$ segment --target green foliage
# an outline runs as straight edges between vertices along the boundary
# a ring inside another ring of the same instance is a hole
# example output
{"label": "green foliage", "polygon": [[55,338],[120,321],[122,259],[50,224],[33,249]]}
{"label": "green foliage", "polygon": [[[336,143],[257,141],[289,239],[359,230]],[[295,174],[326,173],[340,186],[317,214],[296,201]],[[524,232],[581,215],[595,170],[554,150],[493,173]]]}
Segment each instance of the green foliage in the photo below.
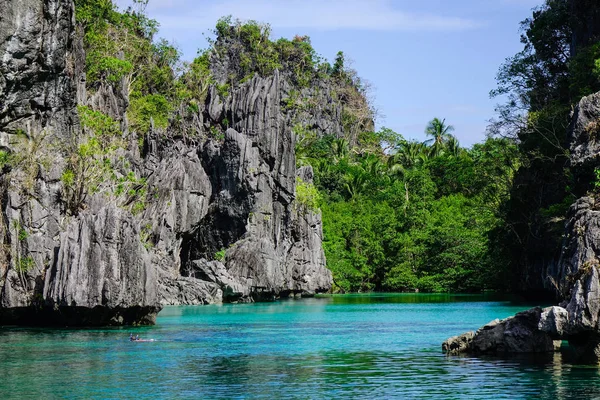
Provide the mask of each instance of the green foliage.
{"label": "green foliage", "polygon": [[429,122],[424,133],[431,138],[427,143],[432,143],[431,148],[431,154],[435,156],[439,156],[446,146],[447,142],[449,142],[452,137],[451,132],[454,132],[454,127],[445,123],[445,119],[441,120],[439,118],[435,118]]}
{"label": "green foliage", "polygon": [[227,98],[229,94],[230,84],[226,83],[222,84],[220,84],[216,85],[217,91],[222,98],[225,99]]}
{"label": "green foliage", "polygon": [[578,98],[592,94],[600,90],[600,43],[596,43],[582,49],[571,59],[569,66],[569,77],[571,94],[572,98]]}
{"label": "green foliage", "polygon": [[23,241],[27,239],[29,235],[27,231],[22,227],[19,227],[18,232],[18,237],[19,241]]}
{"label": "green foliage", "polygon": [[31,256],[26,256],[28,257],[19,258],[19,259],[16,265],[17,272],[21,274],[29,272],[35,265],[35,261],[34,260]]}
{"label": "green foliage", "polygon": [[222,141],[225,139],[225,135],[223,131],[219,128],[215,126],[211,126],[210,129],[210,136],[218,141]]}
{"label": "green foliage", "polygon": [[[312,165],[315,171],[315,185],[322,199],[319,203],[322,211],[325,253],[338,291],[459,291],[470,292],[485,289],[503,289],[506,278],[506,268],[494,251],[493,232],[501,226],[501,208],[508,195],[516,166],[516,145],[507,139],[491,139],[468,150],[459,147],[442,119],[439,124],[431,145],[404,140],[401,135],[385,128],[378,132],[363,132],[358,135],[358,142],[354,147],[346,140],[328,136],[320,137],[298,125],[293,129],[297,139],[297,160],[300,165]],[[431,151],[437,140],[438,150]]]}
{"label": "green foliage", "polygon": [[150,19],[142,12],[130,8],[124,12],[117,12],[110,0],[76,0],[76,18],[82,24],[84,31],[84,44],[86,52],[86,70],[88,87],[92,90],[96,89],[104,82],[117,86],[123,84],[129,93],[131,102],[128,112],[133,130],[143,134],[149,129],[151,117],[159,129],[168,126],[169,114],[173,109],[173,100],[203,100],[204,93],[197,93],[206,90],[198,85],[205,79],[205,72],[195,63],[183,74],[181,80],[177,80],[176,71],[179,65],[180,52],[166,40],[152,41],[158,27],[156,21]]}
{"label": "green foliage", "polygon": [[119,124],[107,115],[93,109],[87,106],[78,106],[77,110],[80,121],[83,127],[93,132],[94,135],[98,137],[113,137],[121,134]]}
{"label": "green foliage", "polygon": [[[572,2],[561,0],[546,0],[544,4],[534,10],[531,17],[521,23],[523,50],[507,60],[501,67],[497,76],[498,88],[491,93],[509,100],[498,108],[499,118],[491,127],[491,133],[499,137],[511,137],[519,140],[517,157],[519,168],[514,177],[515,184],[510,191],[510,195],[502,207],[503,211],[501,228],[497,231],[498,245],[507,255],[512,271],[514,289],[519,290],[542,286],[541,281],[532,282],[532,268],[559,257],[563,240],[563,221],[571,201],[592,189],[593,177],[574,179],[568,166],[569,150],[568,128],[573,107],[581,97],[600,90],[600,78],[597,61],[600,57],[600,48],[596,18],[600,10],[597,2]],[[591,140],[596,140],[594,128],[589,132]]]}
{"label": "green foliage", "polygon": [[183,72],[178,82],[177,91],[177,98],[181,100],[186,101],[197,109],[199,103],[203,103],[205,99],[210,85],[215,83],[210,72],[210,51],[203,51],[192,63],[184,65]]}
{"label": "green foliage", "polygon": [[152,55],[152,47],[151,40],[158,27],[156,21],[151,20],[141,13],[134,12],[131,8],[124,13],[118,12],[111,0],[75,0],[76,18],[78,22],[82,24],[84,31],[84,43],[86,50],[86,69],[88,84],[91,88],[96,88],[101,81],[105,80],[115,84],[127,75],[131,80],[135,76],[145,73],[147,68],[152,68],[151,64],[144,66],[141,61]]}
{"label": "green foliage", "polygon": [[0,150],[0,170],[4,169],[5,166],[9,166],[11,163],[12,158],[10,152],[4,150]]}
{"label": "green foliage", "polygon": [[152,226],[149,222],[141,228],[140,233],[140,240],[146,249],[148,250],[153,247],[153,243],[151,239],[152,231]]}
{"label": "green foliage", "polygon": [[232,23],[232,17],[230,14],[229,16],[225,16],[220,18],[217,22],[216,25],[216,29],[215,33],[220,36],[227,36],[229,33]]}
{"label": "green foliage", "polygon": [[74,185],[75,181],[75,172],[69,169],[66,169],[61,176],[61,180],[63,184],[67,187],[71,187]]}
{"label": "green foliage", "polygon": [[133,66],[131,62],[108,56],[107,57],[103,57],[98,60],[96,67],[104,72],[106,80],[111,83],[116,84],[124,77],[128,74],[132,72]]}
{"label": "green foliage", "polygon": [[310,183],[304,182],[301,178],[297,177],[296,180],[296,203],[299,207],[302,210],[314,212],[317,212],[319,209],[321,198],[320,194],[317,189],[314,185]]}
{"label": "green foliage", "polygon": [[114,5],[111,0],[75,0],[75,15],[77,22],[86,25],[105,25],[106,20],[113,21],[116,17],[116,13]]}
{"label": "green foliage", "polygon": [[133,205],[131,211],[134,215],[136,215],[144,211],[146,207],[146,203],[143,201],[137,201],[133,203]]}
{"label": "green foliage", "polygon": [[372,132],[368,131],[359,133],[358,138],[358,148],[368,153],[373,153],[382,152],[386,154],[393,151],[398,148],[401,144],[405,142],[403,136],[388,128],[383,127],[380,131]]}
{"label": "green foliage", "polygon": [[[329,68],[325,68],[321,58],[316,53],[310,42],[310,38],[306,36],[296,36],[291,40],[283,38],[276,41],[270,40],[271,28],[268,24],[262,24],[256,21],[248,21],[243,23],[239,20],[233,21],[231,16],[222,18],[218,21],[214,33],[218,36],[214,46],[218,55],[227,53],[230,59],[239,60],[239,65],[230,67],[237,68],[233,77],[234,82],[243,82],[251,78],[255,74],[262,76],[269,76],[276,70],[288,72],[292,79],[293,83],[300,87],[308,87],[313,79],[320,71],[329,70]],[[236,44],[231,44],[233,38]]]}
{"label": "green foliage", "polygon": [[345,69],[344,63],[345,57],[343,52],[339,51],[336,56],[334,64],[332,68],[332,75],[337,76],[342,75]]}
{"label": "green foliage", "polygon": [[155,127],[164,129],[168,126],[169,120],[169,115],[172,106],[165,96],[158,94],[153,94],[132,99],[128,112],[130,119],[130,123],[133,128],[140,132],[146,132],[150,129],[151,123],[152,119]]}
{"label": "green foliage", "polygon": [[226,253],[226,249],[224,248],[215,253],[214,258],[217,261],[223,262],[225,261]]}
{"label": "green foliage", "polygon": [[[562,221],[565,217],[571,205],[575,202],[576,198],[571,194],[565,197],[561,203],[553,204],[545,208],[540,209],[540,214],[543,218],[550,219],[554,219],[556,218]],[[597,185],[596,188],[600,189],[600,184],[594,182],[595,185]]]}
{"label": "green foliage", "polygon": [[596,168],[594,171],[595,180],[593,181],[593,185],[596,190],[600,190],[600,168]]}
{"label": "green foliage", "polygon": [[46,141],[46,130],[35,131],[17,129],[12,136],[12,140],[11,144],[12,150],[10,153],[6,152],[3,157],[5,161],[4,167],[9,167],[11,175],[17,177],[15,189],[25,195],[32,195],[35,184],[42,169],[48,171],[51,166],[52,159],[48,151],[48,144]]}
{"label": "green foliage", "polygon": [[68,211],[72,214],[76,214],[84,207],[89,195],[99,192],[102,187],[106,194],[119,198],[123,196],[123,206],[130,207],[134,214],[144,210],[147,191],[146,179],[137,177],[123,157],[116,158],[116,151],[125,146],[118,123],[108,116],[85,106],[78,106],[78,113],[84,133],[75,137],[72,142],[66,144],[67,158],[67,165],[61,176],[61,182],[63,186],[63,197]]}

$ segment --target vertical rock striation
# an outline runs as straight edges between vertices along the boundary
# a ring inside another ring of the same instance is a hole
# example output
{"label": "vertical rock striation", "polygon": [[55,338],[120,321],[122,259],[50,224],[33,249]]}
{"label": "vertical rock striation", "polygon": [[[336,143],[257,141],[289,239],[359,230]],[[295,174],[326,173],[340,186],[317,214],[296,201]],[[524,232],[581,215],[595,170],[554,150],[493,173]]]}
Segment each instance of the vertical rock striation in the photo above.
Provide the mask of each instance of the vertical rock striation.
{"label": "vertical rock striation", "polygon": [[18,156],[19,162],[11,171],[3,170],[2,195],[2,259],[0,263],[0,323],[91,325],[152,324],[160,307],[157,291],[156,274],[148,253],[139,240],[140,224],[133,215],[110,204],[104,205],[100,193],[96,202],[76,216],[68,215],[65,210],[61,177],[65,162],[64,145],[80,133],[77,112],[77,80],[85,80],[82,66],[77,64],[86,58],[75,37],[74,7],[72,1],[60,0],[0,1],[2,16],[0,23],[0,143],[5,150]]}
{"label": "vertical rock striation", "polygon": [[[209,89],[206,101],[192,119],[172,121],[166,130],[154,129],[143,135],[143,148],[137,148],[140,134],[129,130],[126,113],[129,103],[126,77],[117,83],[100,83],[91,91],[86,84],[85,57],[81,30],[75,26],[73,0],[0,1],[0,150],[19,155],[19,163],[2,168],[0,242],[0,324],[116,325],[153,323],[163,305],[268,300],[286,296],[311,295],[331,289],[331,274],[325,267],[320,214],[296,201],[296,180],[313,181],[311,168],[296,169],[294,124],[300,120],[321,134],[342,132],[340,107],[327,99],[332,88],[320,81],[314,89],[303,89],[317,103],[313,109],[294,116],[282,105],[293,89],[284,70],[267,77],[255,77],[233,88],[224,99],[213,86]],[[148,184],[144,210],[134,214],[126,194],[117,196],[100,187],[75,214],[67,206],[62,176],[69,158],[64,147],[84,133],[78,121],[77,105],[103,113],[119,123],[125,145],[115,157],[126,162]],[[208,135],[215,126],[225,127],[221,138]],[[227,76],[227,65],[214,65],[218,69]]]}
{"label": "vertical rock striation", "polygon": [[40,1],[36,0],[24,0],[20,1],[2,0],[0,6],[1,13],[0,26],[0,145],[9,146],[10,136],[18,130],[40,131],[47,128],[55,134],[64,135],[69,133],[73,124],[73,110],[75,105],[73,80],[74,72],[74,61],[72,53],[73,37],[73,5],[71,1],[57,0]]}
{"label": "vertical rock striation", "polygon": [[[187,278],[195,278],[218,284],[228,300],[265,300],[293,294],[308,295],[329,290],[331,283],[331,273],[326,269],[322,243],[322,227],[320,215],[301,207],[295,200],[296,175],[295,144],[291,121],[281,109],[281,98],[286,86],[284,79],[277,70],[271,78],[256,77],[244,84],[223,101],[213,88],[207,97],[206,124],[220,124],[226,117],[232,126],[225,131],[223,142],[207,141],[197,148],[204,175],[204,192],[207,206],[195,221],[176,234],[183,237],[180,252],[180,273]],[[198,266],[205,265],[221,250],[226,250],[224,259],[217,262],[219,273]],[[171,286],[178,283],[179,277],[164,282],[165,293],[177,293]],[[180,300],[165,295],[165,303],[178,304]]]}

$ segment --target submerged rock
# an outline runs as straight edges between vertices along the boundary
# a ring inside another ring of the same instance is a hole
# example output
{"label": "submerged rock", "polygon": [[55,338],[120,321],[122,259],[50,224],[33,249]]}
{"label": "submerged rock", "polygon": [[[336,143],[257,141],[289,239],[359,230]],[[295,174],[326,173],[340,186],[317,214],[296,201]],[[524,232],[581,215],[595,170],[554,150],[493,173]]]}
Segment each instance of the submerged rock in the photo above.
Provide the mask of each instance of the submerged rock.
{"label": "submerged rock", "polygon": [[442,344],[442,350],[446,353],[455,355],[468,352],[470,350],[471,346],[475,333],[476,332],[471,331],[461,335],[449,338]]}

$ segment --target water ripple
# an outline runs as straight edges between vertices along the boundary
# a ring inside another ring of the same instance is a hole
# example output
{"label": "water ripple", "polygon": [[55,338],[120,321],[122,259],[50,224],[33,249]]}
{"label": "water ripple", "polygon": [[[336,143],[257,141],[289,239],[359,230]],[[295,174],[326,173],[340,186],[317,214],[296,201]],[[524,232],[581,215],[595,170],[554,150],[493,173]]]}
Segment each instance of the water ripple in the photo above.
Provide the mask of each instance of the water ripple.
{"label": "water ripple", "polygon": [[[462,357],[448,357],[441,353],[439,344],[447,337],[476,327],[494,318],[506,316],[526,307],[503,302],[440,302],[365,301],[355,297],[345,303],[336,298],[254,305],[167,308],[159,317],[158,326],[149,328],[92,330],[52,330],[0,329],[0,399],[53,398],[168,398],[255,399],[382,398],[447,398],[478,399],[490,397],[497,399],[576,399],[600,397],[600,383],[598,368],[572,366],[559,355],[505,359]],[[157,339],[149,343],[130,343],[127,338],[130,332]]]}

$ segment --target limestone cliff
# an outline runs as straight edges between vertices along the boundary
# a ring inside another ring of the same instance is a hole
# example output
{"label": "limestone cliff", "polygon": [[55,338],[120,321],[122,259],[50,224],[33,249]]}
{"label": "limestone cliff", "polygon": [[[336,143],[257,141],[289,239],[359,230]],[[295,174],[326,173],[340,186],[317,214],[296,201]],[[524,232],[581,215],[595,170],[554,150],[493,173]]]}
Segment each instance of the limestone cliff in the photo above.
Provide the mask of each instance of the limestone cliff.
{"label": "limestone cliff", "polygon": [[[219,92],[214,84],[208,90],[204,103],[183,118],[170,118],[167,128],[150,127],[146,133],[129,130],[127,111],[130,101],[126,76],[115,82],[99,82],[92,90],[86,81],[84,45],[74,17],[74,6],[71,0],[1,1],[0,38],[0,142],[2,156],[12,161],[2,164],[0,244],[0,324],[118,325],[151,323],[164,304],[203,304],[225,301],[255,301],[295,295],[310,295],[331,289],[331,273],[325,268],[320,214],[296,201],[297,178],[311,183],[311,168],[296,169],[294,125],[299,121],[322,133],[342,131],[340,106],[327,101],[331,89],[325,82],[316,82],[311,89],[302,89],[316,104],[311,111],[296,112],[284,106],[296,88],[284,70],[262,77],[257,75],[243,83],[233,85],[227,94]],[[78,193],[66,187],[69,177],[64,174],[73,157],[65,148],[81,139],[88,130],[81,121],[76,106],[105,115],[118,124],[120,147],[110,154],[115,182],[128,182],[129,191],[117,190],[101,179],[76,209],[69,200]],[[215,76],[228,67],[212,62]],[[219,136],[209,134],[217,127],[223,132]],[[143,201],[143,207],[135,208],[135,202]]]}
{"label": "limestone cliff", "polygon": [[444,343],[444,350],[451,352],[500,353],[555,351],[555,340],[567,340],[578,361],[599,363],[600,358],[600,200],[595,183],[595,172],[600,166],[600,146],[598,142],[600,131],[600,92],[581,99],[574,112],[569,130],[570,138],[570,167],[576,181],[587,188],[586,193],[571,206],[566,221],[560,258],[553,263],[554,267],[547,269],[544,277],[554,289],[560,301],[559,306],[527,311],[505,320],[491,323],[477,331],[453,338]]}

